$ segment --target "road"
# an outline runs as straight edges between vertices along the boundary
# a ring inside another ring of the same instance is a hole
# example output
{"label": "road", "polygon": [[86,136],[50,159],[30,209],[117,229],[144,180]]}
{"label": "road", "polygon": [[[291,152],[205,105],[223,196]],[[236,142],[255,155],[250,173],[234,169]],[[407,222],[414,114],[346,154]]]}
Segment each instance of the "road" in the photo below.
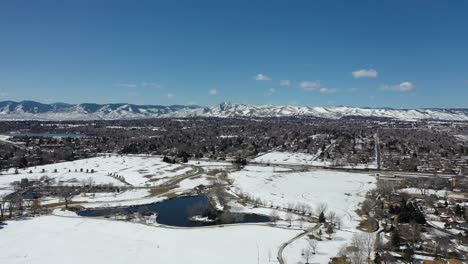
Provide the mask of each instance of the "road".
{"label": "road", "polygon": [[320,224],[315,225],[315,226],[305,230],[304,232],[292,238],[286,242],[282,244],[278,251],[277,255],[277,259],[280,264],[284,264],[286,263],[283,257],[283,252],[285,248],[296,240],[306,235],[314,230],[318,229],[320,226]]}
{"label": "road", "polygon": [[375,157],[377,165],[377,170],[380,170],[381,168],[381,158],[380,143],[378,133],[375,133],[374,137],[375,139]]}

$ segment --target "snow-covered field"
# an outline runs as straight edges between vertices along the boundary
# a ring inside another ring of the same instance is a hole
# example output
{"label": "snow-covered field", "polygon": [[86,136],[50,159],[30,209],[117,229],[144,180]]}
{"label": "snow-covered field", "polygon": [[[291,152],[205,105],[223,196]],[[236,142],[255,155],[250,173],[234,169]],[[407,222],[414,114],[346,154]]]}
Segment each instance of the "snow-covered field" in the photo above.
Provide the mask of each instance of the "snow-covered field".
{"label": "snow-covered field", "polygon": [[[319,263],[329,263],[330,258],[337,256],[340,250],[343,246],[348,245],[352,238],[354,232],[346,230],[337,230],[333,235],[331,240],[328,240],[328,236],[324,232],[323,240],[319,242],[316,250],[316,254],[311,256],[308,262],[312,264]],[[285,249],[284,254],[286,257],[286,263],[305,263],[305,258],[301,254],[303,249],[310,248],[308,240],[305,236],[302,238],[297,240],[292,243]]]}
{"label": "snow-covered field", "polygon": [[43,216],[26,220],[10,221],[0,232],[0,263],[17,264],[15,263],[41,264],[46,263],[93,264],[112,263],[117,264],[140,263],[168,263],[177,264],[202,263],[206,264],[271,263],[276,259],[276,253],[281,243],[300,233],[296,231],[257,225],[252,225],[177,229],[161,228],[132,223],[86,218],[70,218],[55,216]]}
{"label": "snow-covered field", "polygon": [[339,164],[335,162],[323,161],[318,158],[318,154],[313,155],[305,153],[279,152],[270,152],[253,159],[254,162],[263,163],[279,164],[290,165],[302,165],[323,166],[328,167],[332,166],[344,168],[357,168],[361,169],[366,168],[375,168],[378,166],[375,162],[367,164]]}
{"label": "snow-covered field", "polygon": [[[165,182],[173,177],[187,173],[191,173],[194,170],[189,166],[184,166],[177,164],[170,164],[162,162],[162,158],[158,156],[115,156],[103,156],[99,157],[59,163],[27,168],[23,170],[19,170],[19,174],[15,174],[13,168],[0,176],[0,188],[7,188],[11,182],[20,180],[23,178],[34,179],[38,179],[44,176],[55,179],[57,182],[61,181],[65,184],[78,184],[91,178],[95,184],[104,184],[109,183],[118,186],[125,186],[125,182],[133,186],[155,186]],[[121,176],[123,181],[110,176],[109,174]],[[90,172],[94,169],[94,173]]]}
{"label": "snow-covered field", "polygon": [[196,166],[201,167],[206,171],[219,170],[224,170],[228,169],[232,167],[232,163],[224,161],[219,161],[201,160],[189,160],[187,164]]}
{"label": "snow-covered field", "polygon": [[[465,196],[464,193],[458,193],[446,190],[440,190],[428,189],[424,189],[424,194],[427,195],[435,195],[439,197],[445,197],[462,199],[466,197]],[[405,192],[411,194],[421,194],[421,190],[420,190],[416,188],[404,188],[397,191],[401,192]]]}
{"label": "snow-covered field", "polygon": [[[184,228],[171,228],[104,219],[85,218],[69,215],[52,215],[8,222],[0,232],[0,263],[63,263],[77,263],[98,264],[110,262],[117,263],[240,263],[277,263],[276,255],[281,244],[289,240],[307,228],[312,228],[316,223],[304,221],[301,215],[294,215],[291,228],[286,220],[286,211],[277,211],[281,219],[274,228],[263,224],[242,224],[220,227]],[[170,192],[177,194],[189,191],[200,185],[210,185],[213,178],[200,171],[208,172],[215,169],[231,171],[227,176],[234,182],[230,192],[246,193],[267,203],[285,207],[298,204],[306,204],[314,208],[320,203],[327,203],[329,211],[333,211],[344,220],[341,229],[333,235],[333,239],[319,242],[318,251],[310,263],[327,263],[330,258],[335,256],[341,247],[349,242],[356,229],[359,218],[355,212],[367,191],[375,187],[375,178],[363,173],[353,173],[324,170],[303,171],[304,168],[277,164],[304,164],[311,158],[289,153],[285,156],[272,155],[263,162],[278,163],[274,166],[249,165],[238,171],[232,172],[232,163],[202,160],[192,161],[185,165],[163,163],[161,157],[147,156],[107,156],[41,166],[20,170],[18,175],[12,169],[0,176],[0,195],[12,189],[10,183],[24,178],[37,179],[46,175],[65,184],[80,184],[90,178],[97,184],[110,183],[117,186],[152,187],[165,183],[178,176],[184,176],[182,181],[171,182]],[[151,188],[134,188],[118,193],[79,194],[72,199],[87,208],[125,206],[157,202],[167,198],[150,195]],[[282,254],[288,263],[304,262],[301,252],[309,244],[306,235],[288,245]],[[248,212],[270,215],[274,209],[261,207],[253,208],[234,200],[230,202],[233,211]],[[56,197],[43,197],[43,204],[60,202]]]}
{"label": "snow-covered field", "polygon": [[229,174],[230,178],[234,180],[234,186],[241,192],[245,192],[255,197],[258,197],[267,202],[276,205],[287,207],[292,204],[305,203],[313,207],[320,203],[326,203],[329,209],[342,216],[346,223],[351,223],[356,215],[354,212],[360,202],[363,201],[365,193],[369,190],[375,188],[376,179],[367,174],[357,173],[340,172],[327,170],[319,170],[304,172],[279,172],[265,170],[265,167],[259,170],[257,166],[247,166],[241,171],[236,172]]}
{"label": "snow-covered field", "polygon": [[[55,179],[55,184],[78,185],[92,181],[95,184],[111,184],[115,186],[144,187],[156,187],[161,184],[167,183],[179,176],[194,175],[198,173],[198,169],[190,165],[170,164],[162,162],[162,158],[158,156],[135,156],[129,155],[123,156],[109,155],[99,157],[27,168],[19,170],[16,175],[14,168],[0,174],[0,196],[4,196],[14,191],[11,183],[26,178],[34,181],[45,176]],[[161,201],[165,197],[151,196],[148,188],[143,189],[132,189],[117,193],[107,193],[83,194],[73,197],[73,201],[87,208],[124,206],[146,204]],[[209,181],[201,174],[200,177],[192,179],[188,178],[173,186],[172,193],[179,194],[189,191],[199,185],[208,185]],[[60,202],[59,197],[42,197],[41,204],[54,204]]]}
{"label": "snow-covered field", "polygon": [[[360,218],[355,212],[368,190],[375,188],[376,179],[368,174],[341,172],[326,170],[320,170],[304,172],[295,172],[281,171],[282,168],[247,166],[241,171],[232,173],[228,176],[233,179],[236,192],[244,192],[256,198],[260,198],[268,204],[278,205],[285,207],[302,203],[315,207],[320,203],[327,203],[329,211],[333,211],[343,219],[342,230],[337,232],[331,241],[326,240],[319,242],[319,254],[314,256],[314,263],[327,263],[329,258],[334,257],[342,246],[349,242],[354,232],[359,232],[356,228]],[[307,246],[307,238],[302,238],[287,247],[285,253],[287,257],[288,263],[297,263],[301,257],[301,250]]]}

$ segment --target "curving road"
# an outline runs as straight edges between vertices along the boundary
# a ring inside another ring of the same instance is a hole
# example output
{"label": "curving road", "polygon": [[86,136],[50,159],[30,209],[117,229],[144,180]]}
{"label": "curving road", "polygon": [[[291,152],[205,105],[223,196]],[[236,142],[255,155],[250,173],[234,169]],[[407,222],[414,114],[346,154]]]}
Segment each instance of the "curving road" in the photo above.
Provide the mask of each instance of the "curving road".
{"label": "curving road", "polygon": [[285,248],[296,240],[306,235],[314,230],[318,229],[320,226],[320,224],[315,225],[315,226],[305,230],[304,232],[294,237],[281,245],[277,254],[277,259],[280,264],[284,264],[286,263],[283,257],[283,252]]}

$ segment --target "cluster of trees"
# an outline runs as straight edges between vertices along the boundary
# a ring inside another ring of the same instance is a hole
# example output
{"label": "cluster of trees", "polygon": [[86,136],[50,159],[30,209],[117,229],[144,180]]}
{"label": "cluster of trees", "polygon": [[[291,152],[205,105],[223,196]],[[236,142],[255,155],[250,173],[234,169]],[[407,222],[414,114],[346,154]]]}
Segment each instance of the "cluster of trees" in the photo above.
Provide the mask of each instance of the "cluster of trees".
{"label": "cluster of trees", "polygon": [[399,223],[409,223],[413,221],[419,224],[425,224],[426,222],[424,215],[417,207],[418,206],[414,204],[411,202],[407,202],[404,198],[400,203],[400,205],[389,205],[389,206],[388,210],[390,214],[397,215]]}
{"label": "cluster of trees", "polygon": [[20,195],[8,195],[6,196],[0,197],[0,223],[6,219],[24,215],[26,214],[35,215],[39,214],[43,212],[45,208],[42,206],[39,198],[31,199],[25,199]]}

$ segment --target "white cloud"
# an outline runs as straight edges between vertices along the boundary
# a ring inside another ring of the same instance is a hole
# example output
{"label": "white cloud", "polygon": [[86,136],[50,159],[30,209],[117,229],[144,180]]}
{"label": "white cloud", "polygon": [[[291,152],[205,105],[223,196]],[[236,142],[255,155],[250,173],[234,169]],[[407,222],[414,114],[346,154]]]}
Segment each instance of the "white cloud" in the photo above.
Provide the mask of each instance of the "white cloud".
{"label": "white cloud", "polygon": [[272,79],[268,76],[261,73],[260,73],[254,76],[254,78],[255,80],[260,81],[267,81]]}
{"label": "white cloud", "polygon": [[318,90],[321,86],[320,82],[318,81],[304,81],[299,84],[299,88],[300,88],[307,91],[314,91]]}
{"label": "white cloud", "polygon": [[0,97],[8,97],[9,95],[9,93],[3,90],[0,90]]}
{"label": "white cloud", "polygon": [[113,85],[116,87],[129,88],[136,88],[138,85],[134,83],[117,83]]}
{"label": "white cloud", "polygon": [[406,81],[396,85],[382,85],[380,88],[380,90],[384,91],[388,91],[405,92],[411,92],[416,90],[415,86],[410,82]]}
{"label": "white cloud", "polygon": [[209,92],[210,95],[215,95],[219,94],[219,90],[217,89],[211,89]]}
{"label": "white cloud", "polygon": [[176,95],[173,95],[175,94],[169,93],[167,94],[167,98],[171,99],[172,98]]}
{"label": "white cloud", "polygon": [[338,89],[332,88],[322,87],[320,82],[318,81],[304,81],[299,84],[299,88],[300,88],[306,91],[316,91],[323,94],[330,94],[338,92]]}
{"label": "white cloud", "polygon": [[115,87],[128,88],[150,88],[159,89],[163,88],[162,85],[159,84],[154,82],[142,82],[138,84],[136,83],[124,82],[120,82],[114,84]]}
{"label": "white cloud", "polygon": [[162,87],[163,86],[159,84],[154,82],[142,82],[140,85],[141,87],[146,88],[150,88],[161,89]]}
{"label": "white cloud", "polygon": [[274,88],[270,88],[268,94],[268,96],[270,96],[276,93],[277,91],[278,90]]}
{"label": "white cloud", "polygon": [[378,76],[378,72],[376,70],[372,69],[361,69],[352,72],[353,77],[357,79],[358,78],[375,78]]}
{"label": "white cloud", "polygon": [[333,88],[323,88],[325,87],[319,89],[319,91],[320,93],[325,94],[329,94],[336,93],[337,91],[337,89]]}
{"label": "white cloud", "polygon": [[291,85],[291,81],[289,80],[281,80],[279,84],[281,86],[290,86]]}

